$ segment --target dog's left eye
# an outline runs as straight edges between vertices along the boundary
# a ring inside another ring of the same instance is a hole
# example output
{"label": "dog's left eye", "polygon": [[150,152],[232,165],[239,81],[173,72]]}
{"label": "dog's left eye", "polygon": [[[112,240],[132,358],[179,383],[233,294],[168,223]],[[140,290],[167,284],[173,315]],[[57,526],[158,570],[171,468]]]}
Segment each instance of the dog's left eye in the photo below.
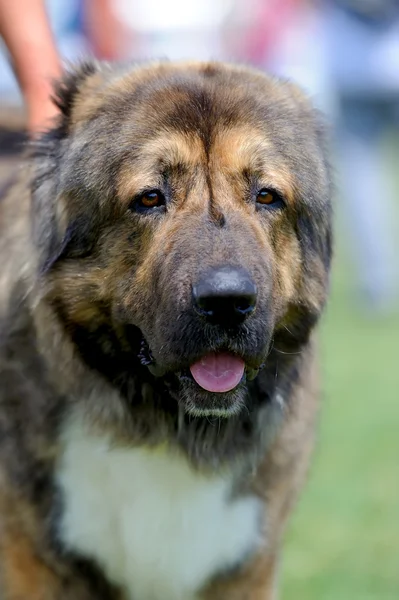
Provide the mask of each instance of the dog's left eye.
{"label": "dog's left eye", "polygon": [[263,188],[257,193],[256,200],[257,203],[263,205],[269,205],[282,204],[283,202],[281,196],[275,191],[267,188]]}
{"label": "dog's left eye", "polygon": [[131,206],[131,209],[140,211],[144,211],[159,207],[165,205],[165,198],[161,191],[157,190],[151,190],[143,193],[136,197],[134,201]]}

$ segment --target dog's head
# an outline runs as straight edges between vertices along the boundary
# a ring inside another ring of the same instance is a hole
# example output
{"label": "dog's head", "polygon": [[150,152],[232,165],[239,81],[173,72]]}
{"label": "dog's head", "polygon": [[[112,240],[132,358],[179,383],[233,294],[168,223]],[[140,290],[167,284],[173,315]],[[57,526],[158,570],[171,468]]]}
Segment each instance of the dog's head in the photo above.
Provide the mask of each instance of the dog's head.
{"label": "dog's head", "polygon": [[216,64],[158,64],[129,69],[87,64],[65,78],[59,88],[58,100],[62,114],[59,125],[37,141],[33,204],[34,235],[40,256],[40,276],[46,281],[47,297],[56,309],[85,361],[120,388],[137,375],[164,382],[177,404],[193,415],[227,415],[236,413],[245,402],[248,385],[267,364],[273,344],[293,353],[307,340],[325,302],[330,258],[330,185],[322,134],[316,114],[304,96],[292,84],[282,83],[251,70]]}

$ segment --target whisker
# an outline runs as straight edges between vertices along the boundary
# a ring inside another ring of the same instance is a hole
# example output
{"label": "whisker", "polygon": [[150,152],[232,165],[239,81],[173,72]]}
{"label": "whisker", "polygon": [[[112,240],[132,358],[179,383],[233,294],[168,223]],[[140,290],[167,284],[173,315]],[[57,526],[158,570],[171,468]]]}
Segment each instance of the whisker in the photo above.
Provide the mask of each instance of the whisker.
{"label": "whisker", "polygon": [[283,327],[289,334],[293,336],[294,335],[292,331],[290,331],[288,327],[285,325],[283,325]]}
{"label": "whisker", "polygon": [[302,354],[302,351],[294,352],[286,352],[276,348],[275,346],[274,349],[274,350],[279,353],[285,355],[298,355]]}

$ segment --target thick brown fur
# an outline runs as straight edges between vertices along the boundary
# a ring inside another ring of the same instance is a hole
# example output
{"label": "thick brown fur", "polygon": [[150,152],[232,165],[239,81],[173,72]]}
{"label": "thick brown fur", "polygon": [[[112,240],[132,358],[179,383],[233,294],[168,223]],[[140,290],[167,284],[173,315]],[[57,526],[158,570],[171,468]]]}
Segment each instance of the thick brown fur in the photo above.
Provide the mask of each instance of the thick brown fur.
{"label": "thick brown fur", "polygon": [[[249,69],[218,64],[183,64],[155,63],[138,67],[117,67],[89,63],[66,76],[56,92],[61,118],[27,152],[18,183],[1,203],[0,346],[0,599],[8,600],[126,600],[124,590],[112,585],[92,559],[63,549],[56,532],[64,501],[54,479],[62,449],[60,432],[73,411],[80,411],[99,434],[106,433],[124,447],[169,445],[180,449],[194,469],[211,474],[227,467],[237,474],[235,494],[252,493],[260,499],[268,516],[263,545],[231,573],[216,574],[197,593],[208,600],[274,600],[281,533],[305,475],[312,447],[318,401],[316,354],[312,333],[326,302],[331,251],[330,179],[321,120],[303,94],[290,83],[280,82]],[[209,268],[227,264],[239,265],[251,274],[259,291],[255,314],[234,330],[207,325],[192,310],[192,286]],[[223,348],[244,358],[249,372],[258,373],[253,381],[244,381],[232,392],[210,395],[187,377],[187,367],[205,353]],[[143,214],[136,211],[138,195],[149,189],[162,189],[167,207]],[[260,188],[274,189],[281,200],[274,206],[257,206],[255,197]],[[230,416],[218,419],[217,426],[200,413],[202,406],[211,412],[221,406]]]}

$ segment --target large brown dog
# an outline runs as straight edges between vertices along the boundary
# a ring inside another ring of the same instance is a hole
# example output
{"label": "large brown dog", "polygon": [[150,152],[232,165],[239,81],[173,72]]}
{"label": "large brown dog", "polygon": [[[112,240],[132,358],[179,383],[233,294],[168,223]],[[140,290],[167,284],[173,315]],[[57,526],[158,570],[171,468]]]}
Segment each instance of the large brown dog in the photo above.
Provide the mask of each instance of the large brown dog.
{"label": "large brown dog", "polygon": [[58,89],[59,123],[36,142],[17,186],[1,205],[0,356],[0,600],[271,600],[276,594],[276,565],[283,526],[306,472],[313,437],[318,392],[312,331],[326,300],[330,259],[330,183],[321,128],[312,107],[298,89],[251,70],[218,64],[154,64],[133,68],[86,64],[67,76]]}

